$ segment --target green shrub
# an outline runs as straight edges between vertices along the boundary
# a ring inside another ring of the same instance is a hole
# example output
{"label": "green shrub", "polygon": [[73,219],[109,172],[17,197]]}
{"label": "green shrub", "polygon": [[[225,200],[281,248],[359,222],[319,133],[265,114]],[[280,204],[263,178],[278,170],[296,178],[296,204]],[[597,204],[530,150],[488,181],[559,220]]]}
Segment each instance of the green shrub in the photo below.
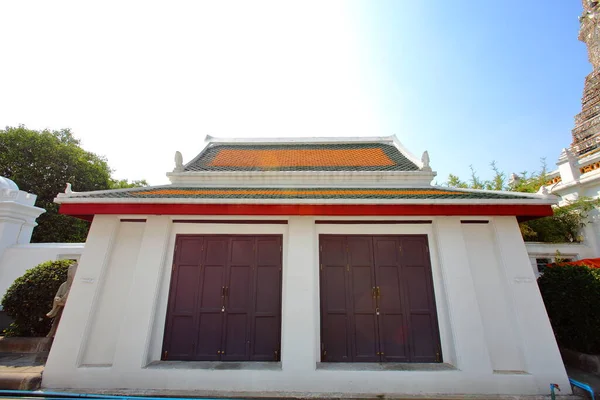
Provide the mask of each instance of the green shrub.
{"label": "green shrub", "polygon": [[68,267],[73,261],[67,260],[44,262],[26,271],[24,275],[16,279],[7,291],[2,300],[3,309],[15,321],[3,332],[7,336],[18,336],[33,337],[44,336],[50,331],[52,319],[45,316],[51,310],[54,297],[59,287],[67,278]]}
{"label": "green shrub", "polygon": [[544,274],[537,280],[558,344],[563,347],[591,354],[600,354],[600,269],[583,266],[552,266],[545,269]]}

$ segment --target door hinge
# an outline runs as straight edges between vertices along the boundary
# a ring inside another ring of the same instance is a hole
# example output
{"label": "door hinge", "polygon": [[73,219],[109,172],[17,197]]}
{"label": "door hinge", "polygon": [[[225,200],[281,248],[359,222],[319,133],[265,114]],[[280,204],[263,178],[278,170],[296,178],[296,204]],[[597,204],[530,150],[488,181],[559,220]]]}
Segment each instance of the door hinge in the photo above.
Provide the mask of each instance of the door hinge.
{"label": "door hinge", "polygon": [[279,361],[279,352],[280,351],[276,350],[274,352],[274,361]]}
{"label": "door hinge", "polygon": [[166,360],[168,356],[168,352],[166,349],[163,353],[163,360]]}
{"label": "door hinge", "polygon": [[438,352],[436,352],[436,362],[441,362],[440,355],[440,353]]}
{"label": "door hinge", "polygon": [[425,245],[426,252],[429,253],[429,249],[428,245]]}
{"label": "door hinge", "polygon": [[347,264],[347,269],[346,267],[347,271],[348,273],[350,271],[349,264]]}
{"label": "door hinge", "polygon": [[320,267],[321,272],[323,269],[323,265],[321,262]]}
{"label": "door hinge", "polygon": [[280,245],[280,254],[282,251],[282,245]]}
{"label": "door hinge", "polygon": [[172,269],[172,271],[175,271],[176,267],[176,264],[173,264]]}
{"label": "door hinge", "polygon": [[177,251],[178,246],[176,243],[174,251]]}
{"label": "door hinge", "polygon": [[322,249],[322,245],[320,245],[319,248],[322,253],[323,247]]}
{"label": "door hinge", "polygon": [[377,286],[376,289],[376,294],[377,298],[380,298],[381,296],[381,291],[379,286]]}
{"label": "door hinge", "polygon": [[376,287],[372,287],[372,297],[375,299],[377,296]]}
{"label": "door hinge", "polygon": [[401,244],[398,245],[399,249],[399,253],[402,254],[402,248]]}

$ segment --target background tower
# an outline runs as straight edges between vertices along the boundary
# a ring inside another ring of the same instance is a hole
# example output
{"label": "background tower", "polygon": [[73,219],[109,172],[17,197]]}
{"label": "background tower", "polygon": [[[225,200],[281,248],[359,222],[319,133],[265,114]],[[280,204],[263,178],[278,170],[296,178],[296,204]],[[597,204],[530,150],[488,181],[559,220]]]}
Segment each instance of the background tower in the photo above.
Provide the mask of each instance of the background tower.
{"label": "background tower", "polygon": [[574,154],[581,156],[592,152],[600,147],[600,23],[600,6],[598,1],[582,0],[583,4],[583,14],[579,17],[580,23],[580,27],[578,39],[586,44],[588,51],[588,58],[593,67],[593,71],[586,77],[582,101],[582,111],[575,118],[575,126],[572,131],[573,141],[571,145],[571,149]]}

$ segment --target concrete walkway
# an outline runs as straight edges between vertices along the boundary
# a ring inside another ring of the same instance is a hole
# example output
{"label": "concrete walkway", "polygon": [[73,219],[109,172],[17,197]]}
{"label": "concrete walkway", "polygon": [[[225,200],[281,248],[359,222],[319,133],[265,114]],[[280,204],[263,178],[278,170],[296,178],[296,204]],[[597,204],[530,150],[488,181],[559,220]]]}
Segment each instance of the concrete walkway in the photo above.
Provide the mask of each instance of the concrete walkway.
{"label": "concrete walkway", "polygon": [[41,359],[34,353],[0,353],[0,389],[5,390],[36,390],[40,388],[45,359]]}

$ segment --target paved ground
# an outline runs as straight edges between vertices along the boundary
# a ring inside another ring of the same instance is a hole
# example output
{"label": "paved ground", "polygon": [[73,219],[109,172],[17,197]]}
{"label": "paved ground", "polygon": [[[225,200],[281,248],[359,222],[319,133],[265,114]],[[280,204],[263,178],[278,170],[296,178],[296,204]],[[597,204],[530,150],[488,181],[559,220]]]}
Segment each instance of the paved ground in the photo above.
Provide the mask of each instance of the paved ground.
{"label": "paved ground", "polygon": [[40,360],[35,353],[0,353],[0,389],[19,390],[35,390],[39,389],[41,382],[41,377],[44,367],[44,359]]}

